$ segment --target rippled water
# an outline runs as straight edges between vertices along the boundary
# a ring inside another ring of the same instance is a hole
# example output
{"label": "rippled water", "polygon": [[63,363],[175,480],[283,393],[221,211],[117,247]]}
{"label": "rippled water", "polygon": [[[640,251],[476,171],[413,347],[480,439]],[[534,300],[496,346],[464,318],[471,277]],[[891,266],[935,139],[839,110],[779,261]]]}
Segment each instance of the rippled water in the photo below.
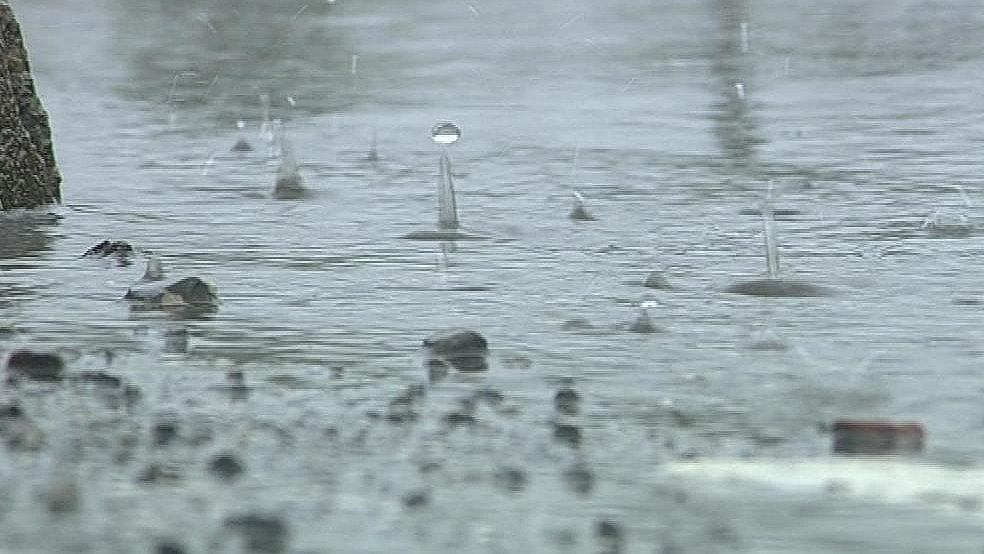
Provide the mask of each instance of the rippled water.
{"label": "rippled water", "polygon": [[[0,354],[24,346],[61,351],[74,369],[108,369],[142,386],[149,405],[127,418],[73,387],[33,396],[28,410],[52,427],[46,454],[5,454],[0,484],[13,500],[0,503],[0,546],[16,551],[134,552],[162,537],[182,537],[190,552],[235,551],[220,522],[242,506],[280,514],[291,523],[291,552],[598,551],[597,521],[618,521],[627,552],[980,552],[984,481],[970,473],[959,494],[936,482],[897,502],[889,478],[872,494],[831,494],[826,474],[816,470],[811,487],[795,488],[757,477],[726,483],[664,468],[680,456],[793,460],[828,457],[830,438],[821,428],[838,416],[920,421],[928,431],[927,463],[970,469],[984,461],[980,233],[940,238],[923,225],[934,210],[963,214],[979,226],[984,198],[978,151],[984,139],[984,48],[979,1],[927,1],[791,3],[770,1],[641,2],[317,1],[94,0],[81,8],[66,0],[13,1],[23,26],[39,91],[52,119],[66,205],[44,214],[13,214],[0,220]],[[106,238],[126,240],[161,257],[169,276],[197,275],[217,285],[223,304],[213,317],[185,320],[130,309],[121,297],[143,268],[79,259],[88,247]],[[374,419],[406,385],[428,382],[418,351],[422,337],[449,325],[480,329],[494,350],[489,374],[431,384],[419,423],[394,427]],[[766,299],[725,294],[728,284],[765,273],[758,206],[770,179],[776,188],[779,239],[783,273],[835,290],[831,297]],[[435,229],[439,149],[428,134],[440,119],[460,124],[463,138],[451,148],[462,226],[489,239],[451,243],[400,239],[409,231]],[[279,161],[260,134],[263,93],[293,142],[311,198],[280,202],[270,197]],[[187,428],[216,438],[160,452],[141,443],[130,466],[109,461],[114,432],[142,436],[158,412],[181,412]],[[566,378],[581,392],[583,445],[577,450],[553,441],[553,393]],[[38,506],[35,489],[65,470],[83,481],[83,510],[55,519]],[[462,398],[483,387],[502,392],[508,409],[481,409],[477,429],[446,431],[440,420]],[[246,478],[235,486],[216,484],[200,471],[206,455],[222,446],[238,449],[251,465]],[[161,458],[185,468],[178,484],[134,486],[134,467]],[[216,389],[228,368],[242,369],[256,389],[245,404]],[[597,222],[569,221],[574,190],[582,192]],[[625,331],[644,304],[659,333],[642,335]],[[640,286],[650,270],[663,270],[674,288],[660,292]],[[524,491],[503,490],[503,467],[523,470]],[[233,154],[239,119],[256,152]],[[576,468],[593,471],[593,491],[577,492]],[[185,329],[188,352],[168,352],[167,339]],[[414,510],[402,503],[413,491],[426,491],[430,503]],[[918,482],[922,473],[902,471],[897,479]],[[379,160],[367,160],[374,133]]]}

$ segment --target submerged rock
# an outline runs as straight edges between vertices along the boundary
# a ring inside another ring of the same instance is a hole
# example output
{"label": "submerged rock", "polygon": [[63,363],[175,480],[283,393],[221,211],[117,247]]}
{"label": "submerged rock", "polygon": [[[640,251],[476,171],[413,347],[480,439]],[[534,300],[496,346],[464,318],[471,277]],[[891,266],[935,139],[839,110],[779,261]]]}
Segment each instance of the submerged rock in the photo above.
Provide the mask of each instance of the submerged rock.
{"label": "submerged rock", "polygon": [[643,283],[644,287],[653,289],[664,290],[672,288],[662,271],[652,271],[647,276]]}
{"label": "submerged rock", "polygon": [[443,365],[452,367],[460,371],[484,371],[488,369],[487,361],[488,347],[486,339],[480,334],[474,331],[461,329],[456,329],[435,334],[423,341],[428,359],[428,365],[433,371],[436,365]]}
{"label": "submerged rock", "polygon": [[54,353],[39,353],[27,350],[19,350],[12,353],[7,360],[6,371],[9,378],[14,379],[23,378],[38,381],[45,381],[52,382],[61,380],[64,367],[64,361]]}
{"label": "submerged rock", "polygon": [[244,138],[240,137],[233,145],[230,150],[233,152],[249,152],[254,150],[253,146]]}
{"label": "submerged rock", "polygon": [[646,309],[641,309],[637,317],[628,327],[628,331],[636,333],[645,334],[655,333],[661,330],[653,324]]}
{"label": "submerged rock", "polygon": [[764,297],[818,297],[827,296],[832,293],[825,288],[802,281],[779,278],[763,278],[737,283],[728,287],[724,291],[731,293]]}

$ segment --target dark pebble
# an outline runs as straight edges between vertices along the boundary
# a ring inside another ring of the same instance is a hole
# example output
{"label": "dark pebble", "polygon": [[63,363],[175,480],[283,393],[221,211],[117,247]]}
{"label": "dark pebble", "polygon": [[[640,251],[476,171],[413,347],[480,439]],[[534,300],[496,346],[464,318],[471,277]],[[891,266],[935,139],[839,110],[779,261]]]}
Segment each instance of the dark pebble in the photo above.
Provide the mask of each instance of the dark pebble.
{"label": "dark pebble", "polygon": [[624,532],[619,524],[610,520],[602,520],[597,523],[596,528],[596,535],[600,541],[600,554],[618,554],[622,552],[624,547]]}
{"label": "dark pebble", "polygon": [[444,420],[448,427],[460,427],[471,426],[475,424],[477,420],[476,420],[475,416],[469,413],[458,411],[448,413],[444,416]]}
{"label": "dark pebble", "polygon": [[78,375],[80,381],[93,384],[99,386],[110,388],[120,388],[122,385],[122,378],[99,371],[84,371]]}
{"label": "dark pebble", "polygon": [[[15,402],[9,402],[0,404],[0,420],[18,419],[24,417],[24,412],[20,405]],[[0,421],[0,426],[1,428],[4,422]]]}
{"label": "dark pebble", "polygon": [[172,541],[162,541],[155,546],[154,553],[157,554],[186,554],[186,550],[179,543]]}
{"label": "dark pebble", "polygon": [[181,475],[175,467],[153,463],[140,471],[136,477],[136,481],[141,484],[160,484],[178,481]]}
{"label": "dark pebble", "polygon": [[559,413],[567,415],[575,415],[579,412],[580,396],[576,390],[571,387],[562,387],[555,392],[554,401],[554,407]]}
{"label": "dark pebble", "polygon": [[563,471],[562,477],[569,490],[581,495],[588,495],[593,491],[594,481],[594,472],[583,462],[577,462]]}
{"label": "dark pebble", "polygon": [[244,472],[244,468],[243,464],[235,454],[229,453],[221,453],[212,457],[208,464],[208,472],[217,478],[229,481],[236,479]]}
{"label": "dark pebble", "polygon": [[245,377],[243,371],[239,370],[229,370],[226,374],[226,379],[230,384],[241,385],[245,384]]}
{"label": "dark pebble", "polygon": [[430,494],[426,491],[414,491],[406,494],[403,498],[403,506],[409,509],[414,509],[426,507],[430,502]]}
{"label": "dark pebble", "polygon": [[504,467],[497,471],[495,475],[495,481],[500,487],[511,492],[521,492],[526,486],[528,479],[526,472],[520,468],[510,467]]}
{"label": "dark pebble", "polygon": [[127,384],[124,389],[124,396],[127,407],[132,409],[134,407],[139,403],[141,397],[141,393],[140,389],[136,386],[131,384]]}
{"label": "dark pebble", "polygon": [[288,535],[288,528],[285,522],[279,517],[254,514],[244,514],[227,517],[224,523],[226,528],[237,532],[243,537],[245,549],[253,552],[274,553],[274,554],[283,552],[287,549]]}
{"label": "dark pebble", "polygon": [[581,431],[576,425],[572,424],[555,422],[554,427],[553,436],[555,440],[562,442],[573,448],[579,447],[581,442]]}
{"label": "dark pebble", "polygon": [[159,446],[165,446],[172,442],[177,437],[179,427],[177,421],[172,419],[164,419],[155,423],[152,429],[152,439],[155,444]]}
{"label": "dark pebble", "polygon": [[499,407],[505,400],[505,395],[498,390],[485,388],[477,390],[473,395],[473,400],[483,402],[493,408]]}
{"label": "dark pebble", "polygon": [[8,375],[15,378],[20,377],[40,381],[52,382],[61,380],[65,362],[58,356],[50,353],[38,353],[26,350],[19,350],[12,353],[8,358],[6,368]]}

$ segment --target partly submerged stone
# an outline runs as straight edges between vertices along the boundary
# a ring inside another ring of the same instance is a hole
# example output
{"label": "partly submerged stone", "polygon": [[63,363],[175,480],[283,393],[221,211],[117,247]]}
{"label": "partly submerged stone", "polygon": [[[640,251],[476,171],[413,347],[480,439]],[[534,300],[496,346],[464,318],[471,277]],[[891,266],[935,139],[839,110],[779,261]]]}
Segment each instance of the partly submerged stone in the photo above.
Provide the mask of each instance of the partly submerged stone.
{"label": "partly submerged stone", "polygon": [[142,282],[130,288],[124,296],[124,298],[148,308],[173,308],[216,309],[220,303],[216,287],[197,277],[186,277],[169,284],[164,284],[152,282]]}
{"label": "partly submerged stone", "polygon": [[663,290],[672,288],[662,271],[654,270],[648,274],[642,285],[647,288]]}
{"label": "partly submerged stone", "polygon": [[579,192],[573,191],[574,203],[572,208],[568,215],[569,218],[576,221],[593,221],[597,219],[587,210],[584,197]]}
{"label": "partly submerged stone", "polygon": [[782,278],[763,278],[733,284],[725,289],[726,292],[753,296],[768,297],[819,297],[831,295],[831,291],[825,288],[802,281]]}
{"label": "partly submerged stone", "polygon": [[281,146],[281,160],[273,192],[273,198],[278,199],[298,199],[303,197],[308,193],[303,184],[303,180],[299,170],[299,166],[292,146],[286,136],[281,136],[280,142]]}
{"label": "partly submerged stone", "polygon": [[227,517],[224,521],[224,528],[236,532],[242,537],[244,550],[248,552],[279,553],[287,550],[289,535],[289,529],[284,520],[279,517],[270,515],[253,513],[245,513]]}
{"label": "partly submerged stone", "polygon": [[460,371],[484,371],[488,369],[487,361],[488,347],[486,339],[480,334],[474,331],[462,329],[455,329],[438,333],[429,337],[423,341],[429,365],[441,364],[452,367]]}
{"label": "partly submerged stone", "polygon": [[27,350],[17,350],[9,356],[6,365],[6,370],[8,377],[13,379],[24,378],[36,381],[61,381],[65,363],[57,354],[35,352]]}

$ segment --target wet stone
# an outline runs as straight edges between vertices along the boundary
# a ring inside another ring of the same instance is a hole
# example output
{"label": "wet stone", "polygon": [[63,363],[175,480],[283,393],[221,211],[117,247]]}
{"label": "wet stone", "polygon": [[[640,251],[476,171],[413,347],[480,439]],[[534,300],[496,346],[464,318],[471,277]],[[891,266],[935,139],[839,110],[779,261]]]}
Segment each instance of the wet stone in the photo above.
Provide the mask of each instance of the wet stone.
{"label": "wet stone", "polygon": [[554,397],[554,406],[556,411],[565,415],[575,415],[579,412],[580,400],[580,395],[574,388],[566,386],[557,390]]}
{"label": "wet stone", "polygon": [[141,390],[135,385],[129,384],[124,387],[123,392],[126,406],[131,409],[135,407],[139,403],[141,396]]}
{"label": "wet stone", "polygon": [[430,494],[426,491],[421,490],[419,491],[412,491],[404,495],[402,502],[405,508],[410,509],[417,509],[425,507],[430,504]]}
{"label": "wet stone", "polygon": [[500,391],[489,388],[484,388],[476,391],[472,397],[474,401],[481,401],[493,408],[499,407],[505,400],[505,395]]}
{"label": "wet stone", "polygon": [[576,425],[567,423],[555,422],[553,432],[553,438],[557,441],[565,444],[573,448],[577,448],[580,446],[582,437],[580,429]]}
{"label": "wet stone", "polygon": [[41,495],[41,500],[48,512],[54,514],[63,514],[77,511],[81,502],[81,495],[78,484],[75,480],[65,477],[55,479],[55,480]]}
{"label": "wet stone", "polygon": [[186,554],[186,551],[180,543],[174,541],[166,540],[165,541],[161,541],[156,544],[154,550],[154,554]]}
{"label": "wet stone", "polygon": [[38,381],[52,382],[61,380],[65,362],[58,356],[50,353],[40,353],[27,350],[19,350],[12,353],[7,360],[6,369],[8,377],[15,379],[22,378]]}
{"label": "wet stone", "polygon": [[165,446],[171,443],[177,437],[179,429],[178,421],[172,419],[164,419],[155,423],[152,429],[152,442],[158,446]]}
{"label": "wet stone", "polygon": [[480,334],[474,331],[461,329],[456,329],[432,335],[423,341],[428,357],[428,368],[435,368],[431,361],[437,361],[462,371],[484,371],[488,369],[486,358],[488,354],[488,347],[486,339]]}
{"label": "wet stone", "polygon": [[469,427],[476,424],[477,420],[473,414],[462,411],[454,411],[444,415],[444,423],[450,428],[465,427]]}
{"label": "wet stone", "polygon": [[136,483],[148,485],[172,483],[180,480],[180,473],[175,466],[152,463],[145,467],[137,474]]}
{"label": "wet stone", "polygon": [[244,550],[252,552],[270,553],[274,554],[284,552],[287,548],[289,534],[287,525],[280,517],[256,514],[242,514],[225,518],[224,525],[226,529],[239,533],[243,540]]}
{"label": "wet stone", "polygon": [[495,472],[495,481],[499,487],[511,492],[521,492],[526,486],[528,479],[526,472],[520,468],[512,467],[504,467]]}
{"label": "wet stone", "polygon": [[593,491],[594,481],[594,473],[583,461],[579,461],[570,466],[562,472],[562,478],[568,489],[580,495],[588,495]]}
{"label": "wet stone", "polygon": [[244,472],[244,467],[242,462],[235,454],[229,453],[222,453],[214,456],[208,463],[208,470],[210,474],[217,478],[229,481],[236,479]]}
{"label": "wet stone", "polygon": [[622,552],[624,547],[624,532],[621,527],[617,522],[610,520],[601,520],[596,525],[595,533],[599,543],[601,554],[618,554]]}

